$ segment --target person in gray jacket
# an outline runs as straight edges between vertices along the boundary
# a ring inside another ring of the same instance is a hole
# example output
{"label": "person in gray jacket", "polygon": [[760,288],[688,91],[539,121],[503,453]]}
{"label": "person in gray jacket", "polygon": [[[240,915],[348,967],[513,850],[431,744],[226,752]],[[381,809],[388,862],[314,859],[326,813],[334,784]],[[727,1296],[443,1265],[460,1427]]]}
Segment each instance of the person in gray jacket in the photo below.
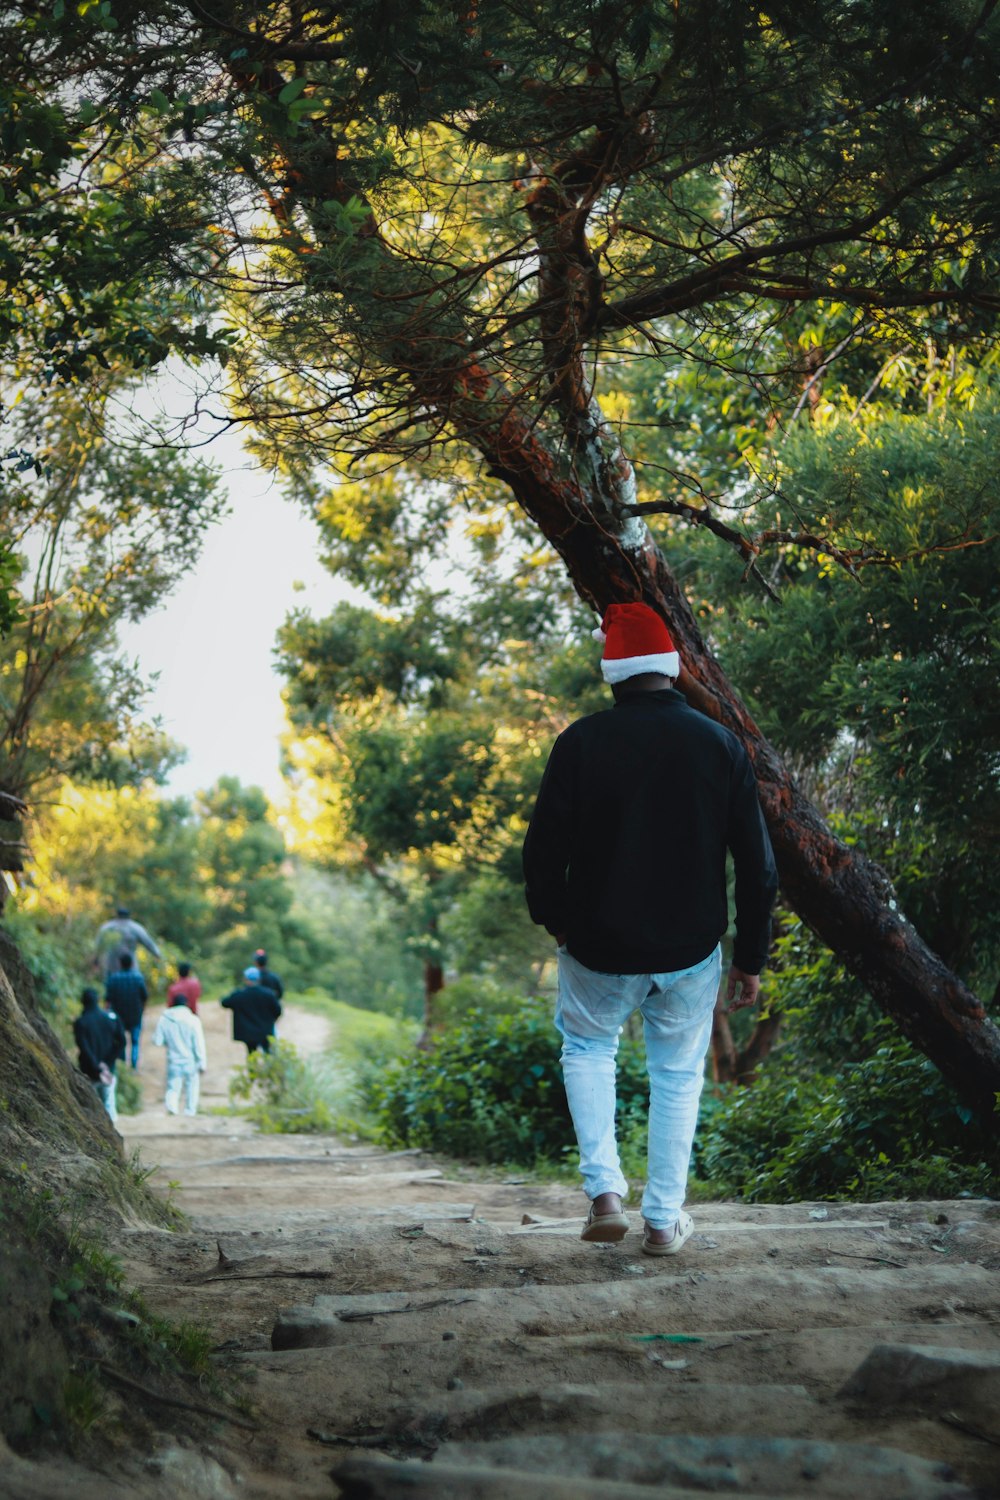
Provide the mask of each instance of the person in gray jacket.
{"label": "person in gray jacket", "polygon": [[694,1226],[682,1204],[721,975],[721,940],[728,927],[726,856],[731,851],[735,872],[736,935],[725,994],[730,1010],[755,1003],[768,952],[770,911],[777,889],[775,865],[748,756],[735,735],[698,711],[674,687],[680,660],[662,618],[645,603],[611,604],[604,617],[602,674],[613,690],[615,707],[575,721],[554,742],[522,852],[530,916],[554,936],[558,946],[557,1029],[561,1032],[563,1073],[590,1210],[581,1238],[595,1242],[620,1240],[630,1227],[621,1202],[627,1186],[620,1167],[615,1134],[615,1071],[619,1033],[633,1010],[642,1013],[650,1088],[647,1181],[641,1204],[645,1227],[642,1249],[649,1255],[675,1255]]}
{"label": "person in gray jacket", "polygon": [[105,978],[119,969],[121,954],[126,953],[130,954],[136,973],[141,972],[136,952],[140,946],[149,952],[154,959],[161,959],[161,953],[156,943],[144,927],[130,916],[128,908],[121,906],[116,909],[116,915],[98,929],[93,963],[103,974]]}

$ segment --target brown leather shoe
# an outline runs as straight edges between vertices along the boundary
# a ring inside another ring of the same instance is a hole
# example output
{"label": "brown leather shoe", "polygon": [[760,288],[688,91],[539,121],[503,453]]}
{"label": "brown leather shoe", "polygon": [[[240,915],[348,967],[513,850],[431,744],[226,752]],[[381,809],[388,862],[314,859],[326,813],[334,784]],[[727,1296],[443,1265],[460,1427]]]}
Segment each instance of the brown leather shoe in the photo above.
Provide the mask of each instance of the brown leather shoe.
{"label": "brown leather shoe", "polygon": [[629,1230],[630,1222],[623,1208],[611,1213],[595,1214],[593,1202],[580,1237],[584,1241],[605,1243],[621,1241]]}

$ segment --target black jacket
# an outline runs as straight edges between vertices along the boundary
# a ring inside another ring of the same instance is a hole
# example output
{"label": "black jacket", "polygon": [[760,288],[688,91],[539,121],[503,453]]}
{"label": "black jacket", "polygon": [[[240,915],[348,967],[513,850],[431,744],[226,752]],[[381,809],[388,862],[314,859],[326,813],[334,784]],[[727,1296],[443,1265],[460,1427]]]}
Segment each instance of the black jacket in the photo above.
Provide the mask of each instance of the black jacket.
{"label": "black jacket", "polygon": [[732,850],[736,876],[736,933],[732,963],[748,974],[759,973],[767,958],[770,910],[777,890],[776,871],[749,758],[734,735],[688,705],[679,691],[627,693],[614,707],[574,722],[559,736],[550,755],[524,845],[523,860],[531,918],[555,935],[566,934],[569,952],[588,968],[605,973],[658,973],[688,968],[708,956],[727,929],[726,849]]}
{"label": "black jacket", "polygon": [[107,1003],[120,1019],[126,1030],[133,1030],[141,1025],[144,1007],[149,995],[144,980],[136,970],[118,970],[107,977],[105,985],[105,998]]}
{"label": "black jacket", "polygon": [[279,977],[272,971],[266,968],[259,969],[260,979],[260,983],[274,992],[280,1001],[283,997],[283,986]]}
{"label": "black jacket", "polygon": [[93,1081],[99,1080],[100,1064],[104,1063],[113,1073],[116,1061],[125,1056],[125,1030],[118,1015],[105,1013],[96,1006],[86,1008],[73,1022],[74,1039],[78,1048],[81,1071]]}
{"label": "black jacket", "polygon": [[221,1006],[233,1011],[233,1039],[254,1046],[260,1046],[264,1040],[274,1034],[274,1025],[282,1012],[281,1004],[274,992],[261,983],[245,985],[222,999]]}

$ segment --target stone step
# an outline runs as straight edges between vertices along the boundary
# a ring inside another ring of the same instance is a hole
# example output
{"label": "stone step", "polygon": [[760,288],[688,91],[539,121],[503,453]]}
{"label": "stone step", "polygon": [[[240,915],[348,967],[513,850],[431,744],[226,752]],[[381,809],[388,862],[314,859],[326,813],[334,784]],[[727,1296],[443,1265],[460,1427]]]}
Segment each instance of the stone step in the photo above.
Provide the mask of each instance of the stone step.
{"label": "stone step", "polygon": [[[226,1364],[243,1375],[285,1389],[294,1408],[311,1411],[310,1421],[327,1419],[331,1391],[336,1391],[344,1413],[378,1409],[389,1395],[400,1398],[447,1390],[449,1381],[460,1380],[466,1388],[483,1388],[495,1382],[499,1362],[520,1381],[540,1386],[548,1382],[586,1383],[660,1379],[662,1371],[674,1362],[684,1360],[688,1378],[719,1384],[794,1384],[832,1395],[861,1365],[876,1344],[919,1345],[948,1354],[967,1345],[972,1353],[982,1350],[983,1330],[977,1323],[904,1324],[888,1322],[852,1328],[819,1328],[769,1333],[758,1330],[702,1333],[694,1342],[678,1343],[619,1333],[520,1337],[502,1340],[466,1335],[447,1341],[437,1337],[419,1344],[370,1343],[352,1348],[350,1382],[344,1380],[342,1346],[250,1350],[226,1354]],[[1000,1326],[992,1333],[996,1358],[1000,1358]]]}
{"label": "stone step", "polygon": [[980,1314],[1000,1308],[1000,1287],[995,1276],[978,1265],[856,1269],[819,1266],[807,1272],[766,1266],[694,1278],[667,1259],[654,1262],[656,1276],[604,1283],[439,1290],[428,1296],[416,1291],[324,1296],[279,1314],[272,1332],[273,1349],[364,1344],[371,1341],[405,1343],[453,1334],[500,1338],[528,1335],[618,1331],[634,1333],[687,1333],[758,1328],[794,1330],[799,1327],[868,1326],[885,1321],[887,1308],[898,1321],[916,1322],[939,1315],[960,1285],[963,1297]]}
{"label": "stone step", "polygon": [[[297,1138],[295,1151],[259,1151],[260,1137],[247,1138],[253,1144],[254,1150],[228,1153],[219,1153],[220,1143],[211,1137],[206,1137],[205,1148],[211,1153],[192,1161],[185,1150],[180,1161],[172,1162],[159,1152],[159,1170],[182,1169],[189,1178],[200,1172],[234,1168],[262,1170],[304,1165],[341,1171],[361,1168],[364,1175],[378,1176],[398,1170],[401,1163],[409,1159],[415,1168],[419,1168],[421,1160],[427,1160],[424,1152],[417,1148],[392,1152],[358,1148],[328,1147],[306,1150],[301,1149],[300,1142],[306,1138]],[[436,1178],[444,1173],[429,1163]]]}
{"label": "stone step", "polygon": [[[744,1233],[762,1235],[775,1235],[782,1238],[789,1234],[801,1234],[808,1238],[831,1231],[887,1232],[890,1228],[888,1220],[876,1218],[847,1218],[794,1221],[777,1224],[733,1222],[699,1216],[696,1222],[695,1238],[703,1238],[717,1234],[727,1235]],[[581,1221],[579,1217],[570,1218],[532,1219],[510,1228],[508,1232],[519,1238],[535,1238],[548,1235],[580,1237]],[[630,1214],[633,1231],[641,1232],[642,1220],[638,1214]]]}
{"label": "stone step", "polygon": [[[432,1214],[420,1213],[417,1204],[380,1212],[330,1214],[321,1208],[295,1207],[274,1215],[256,1206],[257,1192],[244,1195],[242,1209],[224,1213],[206,1211],[202,1231],[171,1236],[152,1230],[124,1231],[122,1239],[132,1250],[133,1272],[141,1286],[160,1295],[180,1254],[197,1316],[212,1318],[214,1307],[229,1295],[219,1271],[217,1242],[222,1244],[233,1280],[244,1279],[287,1303],[308,1292],[393,1291],[410,1284],[423,1288],[514,1287],[556,1281],[568,1284],[633,1279],[657,1284],[667,1277],[682,1276],[694,1284],[754,1265],[780,1271],[821,1266],[862,1271],[868,1266],[902,1270],[922,1266],[947,1267],[952,1259],[936,1242],[897,1244],[902,1233],[852,1227],[865,1221],[843,1217],[832,1226],[755,1222],[745,1227],[722,1215],[709,1221],[704,1235],[696,1234],[675,1263],[641,1255],[639,1235],[630,1235],[621,1244],[602,1246],[581,1243],[577,1236],[517,1235],[468,1213],[439,1208]],[[963,1259],[997,1264],[992,1246],[967,1238],[956,1255],[956,1290],[932,1310],[935,1318],[958,1316],[967,1302],[959,1293]],[[926,1226],[931,1237],[942,1231]]]}
{"label": "stone step", "polygon": [[841,1398],[880,1408],[948,1411],[965,1425],[965,1429],[1000,1448],[1000,1351],[909,1343],[878,1343],[843,1386]]}
{"label": "stone step", "polygon": [[802,1386],[790,1384],[719,1385],[690,1379],[682,1356],[631,1379],[585,1382],[503,1383],[470,1390],[433,1390],[425,1383],[422,1394],[403,1401],[381,1394],[381,1407],[359,1399],[357,1387],[341,1393],[307,1426],[321,1432],[335,1420],[338,1434],[349,1439],[363,1433],[367,1442],[380,1437],[387,1448],[398,1446],[405,1451],[425,1450],[441,1443],[520,1434],[674,1434],[716,1436],[717,1422],[706,1404],[716,1414],[723,1403],[727,1432],[749,1436],[813,1437],[834,1435],[818,1402]]}
{"label": "stone step", "polygon": [[[389,1192],[399,1186],[438,1184],[444,1182],[444,1175],[439,1169],[414,1167],[386,1169],[362,1176],[354,1172],[341,1172],[334,1182],[329,1169],[319,1160],[282,1167],[279,1178],[267,1182],[267,1213],[272,1214],[285,1203],[301,1203],[303,1196],[315,1182],[326,1196],[334,1186],[338,1195],[347,1194],[360,1186],[371,1187],[374,1183],[379,1190]],[[230,1164],[205,1169],[208,1181],[201,1182],[199,1168],[187,1168],[183,1192],[190,1198],[233,1190],[244,1192],[255,1186],[254,1180],[258,1175],[255,1167]],[[156,1167],[153,1177],[169,1171],[169,1167]]]}
{"label": "stone step", "polygon": [[332,1469],[342,1500],[527,1500],[598,1500],[647,1500],[651,1493],[677,1500],[690,1500],[707,1492],[766,1497],[770,1500],[800,1500],[806,1495],[821,1500],[856,1500],[861,1494],[883,1500],[974,1500],[973,1491],[958,1483],[946,1466],[881,1447],[859,1444],[726,1436],[717,1438],[632,1436],[522,1438],[450,1446],[429,1462],[396,1461],[382,1457],[349,1458]]}

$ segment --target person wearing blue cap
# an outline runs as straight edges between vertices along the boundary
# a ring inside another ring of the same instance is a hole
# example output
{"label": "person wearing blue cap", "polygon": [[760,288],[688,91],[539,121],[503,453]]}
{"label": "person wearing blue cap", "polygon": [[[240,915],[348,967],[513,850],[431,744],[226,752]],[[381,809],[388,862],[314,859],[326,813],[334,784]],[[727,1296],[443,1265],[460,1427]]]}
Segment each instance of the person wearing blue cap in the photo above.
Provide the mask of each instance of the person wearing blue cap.
{"label": "person wearing blue cap", "polygon": [[274,991],[262,984],[260,970],[255,966],[249,966],[243,971],[243,984],[221,1000],[221,1006],[233,1012],[233,1039],[246,1044],[248,1055],[259,1049],[269,1052],[271,1039],[275,1033],[275,1023],[282,1013],[281,1003]]}

